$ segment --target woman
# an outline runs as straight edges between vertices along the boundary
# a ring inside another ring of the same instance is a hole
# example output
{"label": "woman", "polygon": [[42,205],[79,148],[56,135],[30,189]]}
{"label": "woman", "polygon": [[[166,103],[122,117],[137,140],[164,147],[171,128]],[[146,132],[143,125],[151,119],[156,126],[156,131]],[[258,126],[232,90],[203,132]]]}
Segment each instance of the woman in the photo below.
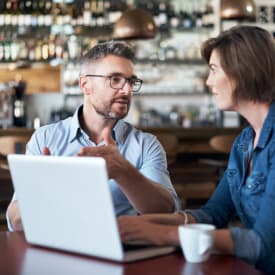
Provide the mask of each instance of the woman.
{"label": "woman", "polygon": [[[214,240],[214,249],[220,253],[233,254],[256,266],[259,270],[275,274],[275,150],[275,45],[273,37],[265,30],[257,27],[247,26],[238,26],[222,33],[218,37],[207,40],[202,46],[201,52],[203,57],[209,65],[210,72],[206,83],[212,91],[217,106],[220,110],[235,111],[245,118],[249,124],[236,139],[232,147],[227,168],[215,192],[206,204],[198,210],[187,210],[178,212],[174,214],[156,214],[133,217],[119,217],[119,223],[122,239],[125,241],[142,239],[157,244],[179,244],[178,229],[176,225],[190,223],[207,223],[216,225]],[[228,227],[228,223],[237,214],[242,222],[242,227]]]}

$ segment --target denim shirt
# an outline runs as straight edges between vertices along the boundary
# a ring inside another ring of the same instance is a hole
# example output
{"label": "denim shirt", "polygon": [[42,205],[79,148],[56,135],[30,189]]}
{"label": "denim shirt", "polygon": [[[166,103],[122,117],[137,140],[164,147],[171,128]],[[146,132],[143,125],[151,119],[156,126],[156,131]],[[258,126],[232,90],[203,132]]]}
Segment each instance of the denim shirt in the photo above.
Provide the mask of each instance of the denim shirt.
{"label": "denim shirt", "polygon": [[[116,143],[121,154],[134,166],[146,177],[160,185],[170,192],[174,200],[174,209],[177,210],[180,208],[180,203],[170,179],[167,167],[166,155],[164,150],[160,143],[154,135],[140,131],[122,120],[119,120],[113,129],[112,135]],[[33,155],[41,155],[44,147],[48,147],[52,155],[75,156],[83,146],[103,146],[104,142],[97,145],[91,141],[89,137],[80,126],[78,116],[79,118],[79,112],[83,111],[81,106],[73,116],[53,124],[44,126],[35,131],[27,145],[26,154]],[[114,204],[115,211],[117,216],[122,215],[128,215],[137,214],[135,210],[115,180],[110,179],[109,182]],[[12,230],[9,220],[7,219],[9,229]],[[16,199],[15,195],[12,200]]]}
{"label": "denim shirt", "polygon": [[[200,210],[186,210],[191,213],[198,222],[215,224],[217,228],[225,228],[236,213],[243,224],[243,228],[235,227],[231,227],[230,231],[233,242],[233,246],[234,254],[252,264],[262,271],[275,274],[275,102],[270,107],[268,114],[263,125],[257,146],[253,150],[254,131],[251,126],[244,129],[236,139],[232,147],[227,168],[216,190],[207,203]],[[251,169],[248,176],[248,162],[251,161]]]}

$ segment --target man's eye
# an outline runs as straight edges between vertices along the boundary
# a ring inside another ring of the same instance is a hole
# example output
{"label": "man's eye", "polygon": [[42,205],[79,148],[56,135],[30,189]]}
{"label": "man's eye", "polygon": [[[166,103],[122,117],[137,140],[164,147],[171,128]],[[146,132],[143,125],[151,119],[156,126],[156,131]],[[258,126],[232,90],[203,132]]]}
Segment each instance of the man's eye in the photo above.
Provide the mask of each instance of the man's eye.
{"label": "man's eye", "polygon": [[114,83],[120,83],[122,80],[122,78],[120,77],[112,77],[113,84]]}
{"label": "man's eye", "polygon": [[137,83],[137,79],[135,78],[131,78],[130,81],[131,86],[132,85],[136,85]]}

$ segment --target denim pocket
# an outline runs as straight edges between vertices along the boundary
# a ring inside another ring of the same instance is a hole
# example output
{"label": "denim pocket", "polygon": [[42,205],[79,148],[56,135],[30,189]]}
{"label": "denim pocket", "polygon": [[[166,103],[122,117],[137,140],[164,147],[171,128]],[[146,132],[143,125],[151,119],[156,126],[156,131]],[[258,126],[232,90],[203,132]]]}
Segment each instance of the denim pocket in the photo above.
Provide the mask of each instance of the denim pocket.
{"label": "denim pocket", "polygon": [[245,186],[246,187],[246,191],[252,195],[254,195],[262,193],[265,189],[265,177],[263,174],[259,174],[253,173],[247,178]]}
{"label": "denim pocket", "polygon": [[261,199],[265,191],[265,187],[266,185],[265,180],[265,176],[262,174],[257,173],[252,173],[247,179],[243,191],[243,207],[246,209],[247,215],[251,216],[252,219],[255,220],[261,205]]}

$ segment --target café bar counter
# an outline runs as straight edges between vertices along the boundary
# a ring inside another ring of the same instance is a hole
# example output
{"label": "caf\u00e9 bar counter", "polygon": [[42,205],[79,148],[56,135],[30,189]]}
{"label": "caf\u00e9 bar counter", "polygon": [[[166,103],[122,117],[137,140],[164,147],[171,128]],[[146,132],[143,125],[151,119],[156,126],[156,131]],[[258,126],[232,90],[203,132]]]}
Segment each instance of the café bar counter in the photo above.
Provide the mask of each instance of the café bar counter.
{"label": "caf\u00e9 bar counter", "polygon": [[[213,152],[213,150],[209,144],[209,139],[214,136],[219,135],[236,134],[236,135],[240,132],[241,128],[234,128],[212,127],[200,127],[192,128],[194,127],[189,128],[175,127],[159,127],[155,128],[140,128],[143,130],[154,134],[158,136],[159,135],[167,134],[176,136],[178,140],[179,145],[178,147],[178,151],[183,153],[185,152],[190,153],[203,152],[201,153]],[[24,136],[29,136],[33,133],[33,129],[27,128],[9,128],[5,129],[0,129],[0,137],[3,136],[17,135]]]}
{"label": "caf\u00e9 bar counter", "polygon": [[107,275],[138,275],[142,274],[173,275],[211,274],[236,275],[242,275],[246,274],[253,275],[263,274],[243,261],[233,256],[216,255],[212,255],[208,261],[204,263],[196,264],[187,263],[184,258],[181,251],[176,252],[168,255],[126,264],[118,263],[87,256],[38,247],[32,246],[26,243],[23,233],[16,233],[0,232],[0,274],[11,275],[42,275],[46,274],[57,275],[69,274],[90,275],[94,274]]}
{"label": "caf\u00e9 bar counter", "polygon": [[[211,137],[218,135],[237,135],[241,130],[241,128],[222,128],[210,127],[192,128],[170,127],[158,128],[142,128],[142,130],[153,133],[160,138],[165,136],[164,142],[166,145],[163,144],[167,154],[170,175],[175,188],[181,199],[183,208],[191,199],[206,199],[210,196],[214,189],[217,181],[217,168],[198,163],[198,159],[206,156],[208,158],[218,154],[209,144]],[[2,201],[2,210],[6,209],[7,203],[10,199],[13,192],[9,171],[0,169],[0,201]],[[0,138],[3,136],[25,136],[30,137],[34,130],[26,128],[9,128],[5,129],[0,129]],[[167,136],[176,140],[176,146],[173,146]],[[222,156],[226,159],[227,159],[227,156]]]}

